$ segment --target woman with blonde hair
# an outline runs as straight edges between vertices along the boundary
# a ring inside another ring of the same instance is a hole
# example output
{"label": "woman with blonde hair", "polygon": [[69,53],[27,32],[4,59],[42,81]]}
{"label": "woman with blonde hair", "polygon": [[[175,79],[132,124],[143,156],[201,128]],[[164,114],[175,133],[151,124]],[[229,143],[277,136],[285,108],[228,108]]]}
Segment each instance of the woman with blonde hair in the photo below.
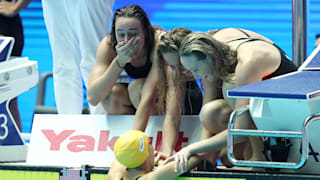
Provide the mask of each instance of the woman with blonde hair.
{"label": "woman with blonde hair", "polygon": [[[193,73],[194,77],[200,77],[202,81],[204,90],[204,99],[211,99],[211,101],[203,106],[201,111],[200,120],[203,126],[203,137],[207,135],[207,138],[184,148],[176,154],[166,160],[166,163],[174,159],[176,164],[180,164],[182,169],[190,156],[197,153],[218,151],[226,147],[227,143],[227,126],[230,114],[235,109],[249,104],[249,99],[238,99],[228,98],[227,94],[227,90],[233,88],[238,87],[257,82],[294,71],[297,69],[290,59],[286,56],[284,52],[269,39],[259,34],[248,30],[235,28],[227,28],[203,33],[192,33],[187,36],[181,44],[179,52],[181,59],[181,64],[187,69]],[[264,160],[263,149],[263,145],[260,139],[253,137],[248,138],[242,137],[235,137],[235,144],[243,143],[246,145],[235,149],[238,151],[238,157],[244,159]],[[241,129],[252,129],[256,128],[249,113],[244,113],[237,119],[236,128]],[[224,100],[215,100],[218,93],[223,95]],[[226,164],[228,164],[227,158],[221,160]]]}
{"label": "woman with blonde hair", "polygon": [[157,48],[158,78],[159,76],[158,86],[159,98],[158,103],[160,108],[165,108],[165,116],[163,128],[163,137],[162,150],[163,154],[168,157],[172,155],[178,137],[181,115],[198,115],[202,106],[202,93],[195,79],[190,72],[183,68],[180,63],[179,50],[180,44],[184,37],[192,31],[186,28],[179,27],[170,30],[162,35]]}

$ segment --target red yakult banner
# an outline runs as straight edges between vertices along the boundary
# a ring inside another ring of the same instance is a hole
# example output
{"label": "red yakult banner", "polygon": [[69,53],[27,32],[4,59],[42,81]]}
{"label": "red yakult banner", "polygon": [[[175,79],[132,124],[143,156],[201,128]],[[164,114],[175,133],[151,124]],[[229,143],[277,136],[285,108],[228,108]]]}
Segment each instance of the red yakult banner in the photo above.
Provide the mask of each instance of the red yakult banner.
{"label": "red yakult banner", "polygon": [[[126,115],[45,115],[35,115],[31,135],[27,160],[27,164],[31,165],[75,167],[79,167],[82,165],[90,165],[98,167],[110,167],[114,157],[113,147],[115,142],[120,135],[125,132],[132,129],[134,116]],[[200,139],[201,128],[201,124],[198,116],[183,116],[181,120],[181,125],[175,151],[179,151],[183,147]],[[162,141],[162,132],[164,116],[151,116],[147,128],[145,132],[152,142],[156,150],[160,150]]]}

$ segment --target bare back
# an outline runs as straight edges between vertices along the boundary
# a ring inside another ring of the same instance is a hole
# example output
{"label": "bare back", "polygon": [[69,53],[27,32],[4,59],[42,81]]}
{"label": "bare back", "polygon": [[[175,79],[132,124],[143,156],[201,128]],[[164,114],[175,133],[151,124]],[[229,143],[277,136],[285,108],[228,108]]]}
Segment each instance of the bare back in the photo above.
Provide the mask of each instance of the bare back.
{"label": "bare back", "polygon": [[[230,89],[252,83],[257,82],[262,80],[263,75],[273,73],[280,66],[281,60],[280,53],[278,49],[274,46],[271,40],[257,33],[248,30],[232,28],[226,28],[218,31],[212,35],[213,38],[228,45],[231,49],[237,53],[237,60],[238,62],[235,70],[234,79],[234,83],[227,82],[223,82],[222,86],[222,90],[223,96],[231,107],[235,108],[236,104],[236,100],[232,98],[227,98],[227,91]],[[248,41],[248,39],[258,39],[253,41]]]}

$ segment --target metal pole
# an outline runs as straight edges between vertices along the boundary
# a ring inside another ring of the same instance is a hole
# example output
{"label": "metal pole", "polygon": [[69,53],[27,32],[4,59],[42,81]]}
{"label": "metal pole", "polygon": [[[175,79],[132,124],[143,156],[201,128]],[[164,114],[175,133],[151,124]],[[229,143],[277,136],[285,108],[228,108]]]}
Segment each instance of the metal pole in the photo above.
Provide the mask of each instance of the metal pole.
{"label": "metal pole", "polygon": [[299,67],[303,62],[305,60],[306,54],[306,0],[292,0],[292,36],[293,58],[293,62]]}

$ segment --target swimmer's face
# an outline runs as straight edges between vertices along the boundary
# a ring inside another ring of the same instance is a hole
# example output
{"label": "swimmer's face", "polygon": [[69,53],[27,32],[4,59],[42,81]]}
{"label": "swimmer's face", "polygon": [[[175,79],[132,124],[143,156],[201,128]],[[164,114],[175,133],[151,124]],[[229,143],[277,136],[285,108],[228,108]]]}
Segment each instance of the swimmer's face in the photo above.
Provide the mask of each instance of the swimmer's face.
{"label": "swimmer's face", "polygon": [[119,17],[115,23],[115,27],[116,37],[117,42],[123,42],[127,43],[130,39],[133,39],[139,37],[139,42],[138,49],[143,48],[145,39],[145,35],[143,27],[139,20],[140,19],[129,17]]}
{"label": "swimmer's face", "polygon": [[162,53],[163,57],[166,62],[171,68],[175,70],[178,69],[180,64],[179,65],[180,58],[178,52],[175,52],[174,51],[170,52]]}
{"label": "swimmer's face", "polygon": [[213,65],[211,59],[206,56],[205,58],[200,58],[193,54],[189,54],[191,55],[181,57],[181,62],[184,67],[188,70],[191,71],[195,79],[196,78],[202,78],[210,80],[213,80]]}
{"label": "swimmer's face", "polygon": [[183,67],[180,63],[180,57],[178,52],[177,52],[171,51],[173,52],[168,52],[162,53],[164,59],[168,65],[169,66],[175,71],[177,71],[179,69],[182,74],[187,76],[191,76],[191,72]]}

